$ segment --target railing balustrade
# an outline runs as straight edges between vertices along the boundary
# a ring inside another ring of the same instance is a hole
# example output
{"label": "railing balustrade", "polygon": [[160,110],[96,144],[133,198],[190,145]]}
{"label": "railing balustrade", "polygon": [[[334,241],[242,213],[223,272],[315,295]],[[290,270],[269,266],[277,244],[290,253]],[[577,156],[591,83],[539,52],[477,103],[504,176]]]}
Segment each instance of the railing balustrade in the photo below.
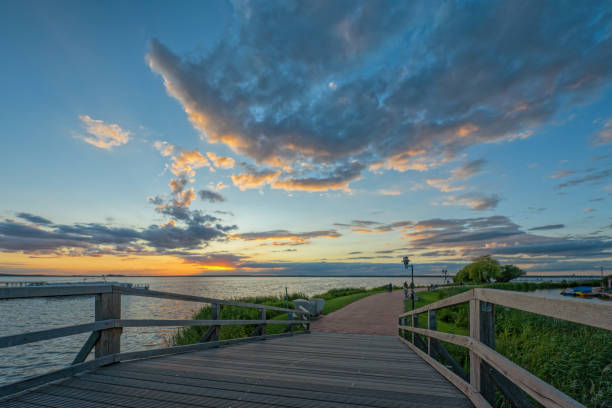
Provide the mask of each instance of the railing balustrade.
{"label": "railing balustrade", "polygon": [[[509,360],[494,350],[495,316],[495,305],[503,306],[554,318],[604,329],[612,330],[612,307],[604,304],[534,296],[524,293],[482,288],[476,288],[433,303],[403,314],[398,317],[399,338],[464,393],[478,407],[490,407],[494,402],[496,386],[516,407],[531,407],[532,405],[525,393],[546,407],[583,407],[583,405]],[[469,336],[446,333],[436,330],[436,309],[469,303]],[[438,341],[439,340],[464,347],[469,350],[469,377]],[[428,312],[428,329],[418,328],[418,314]],[[440,355],[453,367],[452,371],[436,359],[435,355]],[[427,337],[427,342],[423,341],[420,335]]]}
{"label": "railing balustrade", "polygon": [[[69,367],[11,384],[0,387],[0,397],[13,394],[38,385],[116,362],[132,359],[179,353],[231,344],[294,334],[293,325],[302,325],[307,333],[310,327],[310,313],[303,308],[294,309],[196,296],[111,285],[71,285],[64,286],[0,287],[0,300],[47,297],[88,296],[95,296],[95,322],[0,337],[0,349],[82,333],[91,332]],[[121,319],[121,299],[123,295],[140,296],[212,304],[212,318],[208,320],[146,319]],[[183,327],[190,326],[211,326],[197,344],[121,353],[121,336],[123,327],[160,327],[163,326]],[[258,320],[222,320],[221,318],[221,306],[233,306],[258,309]],[[220,327],[230,325],[257,325],[251,337],[219,341]],[[268,324],[288,326],[284,334],[266,335],[266,328]],[[289,320],[266,319],[266,310],[288,313]],[[95,348],[95,358],[89,361],[85,360]],[[294,316],[300,318],[295,321]]]}

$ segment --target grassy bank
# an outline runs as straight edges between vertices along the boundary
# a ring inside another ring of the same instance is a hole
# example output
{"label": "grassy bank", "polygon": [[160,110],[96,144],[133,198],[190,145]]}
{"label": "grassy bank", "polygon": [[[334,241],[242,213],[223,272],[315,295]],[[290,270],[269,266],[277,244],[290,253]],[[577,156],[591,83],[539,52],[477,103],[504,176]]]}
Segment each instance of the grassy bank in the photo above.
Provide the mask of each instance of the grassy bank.
{"label": "grassy bank", "polygon": [[[356,288],[350,288],[334,289],[312,297],[325,299],[325,305],[322,313],[327,314],[339,309],[357,300],[375,293],[386,291],[386,285],[374,289]],[[179,329],[173,340],[174,345],[183,345],[196,343],[208,330],[209,326],[195,326]],[[225,320],[258,320],[258,313],[257,309],[229,306],[222,306],[220,319]],[[251,336],[257,325],[240,325],[238,326],[222,326],[219,335],[219,340],[231,339]],[[238,301],[286,308],[286,301],[284,296],[270,296],[266,297],[253,297],[234,299]],[[211,306],[204,307],[193,316],[193,320],[207,320],[212,318]],[[287,320],[289,314],[271,310],[267,310],[267,318],[277,320]],[[282,333],[287,326],[268,324],[265,331],[269,334],[275,334]],[[299,293],[289,294],[289,307],[293,308],[292,301],[296,299],[303,299],[308,298],[305,294]],[[294,326],[294,331],[303,330],[300,326]]]}
{"label": "grassy bank", "polygon": [[[495,310],[495,349],[509,359],[578,401],[589,407],[612,407],[612,332],[508,308],[497,306]],[[437,316],[438,330],[456,334],[469,335],[469,316],[467,304],[439,310]],[[419,293],[418,307],[455,295],[470,288],[454,287],[435,291]],[[566,287],[564,284],[505,283],[482,286],[506,290],[527,291],[541,289]],[[469,357],[466,349],[447,343],[442,343],[465,370],[469,373]],[[510,407],[509,403],[498,393],[496,403],[497,407]],[[419,326],[426,327],[426,318],[422,315],[419,321]]]}

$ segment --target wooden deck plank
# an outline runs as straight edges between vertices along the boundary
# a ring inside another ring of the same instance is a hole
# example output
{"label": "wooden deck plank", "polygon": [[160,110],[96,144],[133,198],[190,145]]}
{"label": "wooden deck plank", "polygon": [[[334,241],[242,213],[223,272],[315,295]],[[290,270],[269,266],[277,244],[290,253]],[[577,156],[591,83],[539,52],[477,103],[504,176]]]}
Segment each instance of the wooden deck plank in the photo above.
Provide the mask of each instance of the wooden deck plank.
{"label": "wooden deck plank", "polygon": [[387,336],[326,333],[303,335],[146,359],[128,361],[100,368],[56,384],[42,387],[6,402],[15,407],[73,407],[98,408],[113,406],[133,408],[151,407],[156,408],[213,407],[253,408],[274,406],[292,408],[310,407],[343,408],[351,406],[384,408],[471,407],[469,400],[442,376],[396,338]]}
{"label": "wooden deck plank", "polygon": [[138,386],[146,388],[158,388],[160,383],[186,385],[196,387],[238,391],[249,387],[250,392],[259,394],[289,396],[322,401],[339,402],[355,405],[369,406],[385,408],[400,407],[403,400],[410,400],[425,406],[442,406],[455,402],[455,398],[442,397],[434,398],[418,394],[402,393],[398,395],[386,395],[382,399],[379,392],[367,395],[356,393],[354,388],[344,387],[325,387],[321,385],[306,386],[302,383],[278,382],[279,381],[270,382],[258,380],[246,382],[238,382],[244,379],[240,377],[234,377],[235,382],[225,381],[219,381],[181,376],[174,373],[163,372],[158,374],[146,374],[136,371],[118,370],[102,376],[98,373],[84,376],[87,380],[103,382],[107,381],[120,383],[126,378],[144,380]]}

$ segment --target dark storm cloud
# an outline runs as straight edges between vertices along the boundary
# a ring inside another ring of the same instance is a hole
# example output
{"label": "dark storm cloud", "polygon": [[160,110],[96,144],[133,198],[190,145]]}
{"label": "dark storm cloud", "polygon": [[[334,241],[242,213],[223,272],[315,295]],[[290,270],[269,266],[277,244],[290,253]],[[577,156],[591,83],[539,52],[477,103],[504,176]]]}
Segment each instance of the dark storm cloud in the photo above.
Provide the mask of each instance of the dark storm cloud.
{"label": "dark storm cloud", "polygon": [[560,229],[564,228],[566,226],[563,224],[549,224],[551,225],[546,225],[530,228],[529,231],[547,230],[551,230]]}
{"label": "dark storm cloud", "polygon": [[220,194],[216,192],[208,190],[201,190],[197,193],[202,200],[211,202],[212,203],[225,201],[225,198]]}
{"label": "dark storm cloud", "polygon": [[[266,175],[269,182],[276,178],[277,188],[300,189],[314,185],[331,168],[342,169],[354,159],[373,168],[412,169],[427,169],[441,156],[450,160],[467,147],[486,142],[529,137],[540,126],[551,120],[560,108],[589,101],[610,78],[612,70],[612,40],[606,3],[596,2],[499,0],[494,2],[426,1],[382,3],[353,1],[268,2],[265,7],[250,1],[236,2],[232,28],[208,54],[182,57],[154,39],[147,57],[151,68],[163,76],[167,91],[181,102],[193,124],[211,141],[225,143],[235,151],[282,171]],[[287,169],[306,162],[312,170],[309,176],[296,178]],[[347,183],[358,178],[359,170],[342,179]]]}
{"label": "dark storm cloud", "polygon": [[46,218],[28,213],[27,213],[22,212],[17,214],[17,217],[33,223],[36,224],[51,224],[52,222]]}

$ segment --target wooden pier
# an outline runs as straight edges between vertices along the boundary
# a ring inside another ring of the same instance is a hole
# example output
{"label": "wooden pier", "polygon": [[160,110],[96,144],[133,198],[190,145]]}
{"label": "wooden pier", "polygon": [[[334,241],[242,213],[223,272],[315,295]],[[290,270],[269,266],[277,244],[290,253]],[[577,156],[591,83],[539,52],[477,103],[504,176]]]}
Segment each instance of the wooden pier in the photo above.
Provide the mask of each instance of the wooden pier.
{"label": "wooden pier", "polygon": [[[579,403],[514,364],[494,351],[494,305],[509,307],[612,330],[612,309],[608,305],[580,303],[571,300],[538,298],[520,293],[486,289],[474,289],[398,316],[398,336],[328,333],[310,333],[310,318],[307,311],[108,285],[104,286],[35,287],[0,288],[0,299],[67,296],[93,296],[95,300],[95,321],[91,323],[0,337],[0,349],[85,332],[92,332],[70,366],[53,372],[0,387],[0,407],[83,407],[90,408],[115,407],[349,407],[491,407],[495,389],[499,389],[518,407],[532,407],[530,397],[548,407],[581,407]],[[212,320],[121,320],[121,297],[126,295],[161,298],[212,304]],[[131,352],[120,352],[120,338],[123,327],[147,327],[152,326],[209,326],[206,333],[197,344]],[[461,336],[435,331],[435,310],[463,303],[470,304],[470,336]],[[456,344],[470,350],[470,369],[468,375],[454,362],[439,340]],[[220,311],[224,305],[258,309],[258,320],[220,320]],[[253,325],[252,337],[219,341],[219,328],[224,325]],[[265,334],[268,324],[286,325],[284,334]],[[288,313],[288,320],[268,319],[266,313],[270,311]],[[426,329],[418,324],[419,313],[427,316]],[[95,358],[86,358],[95,348]]]}

